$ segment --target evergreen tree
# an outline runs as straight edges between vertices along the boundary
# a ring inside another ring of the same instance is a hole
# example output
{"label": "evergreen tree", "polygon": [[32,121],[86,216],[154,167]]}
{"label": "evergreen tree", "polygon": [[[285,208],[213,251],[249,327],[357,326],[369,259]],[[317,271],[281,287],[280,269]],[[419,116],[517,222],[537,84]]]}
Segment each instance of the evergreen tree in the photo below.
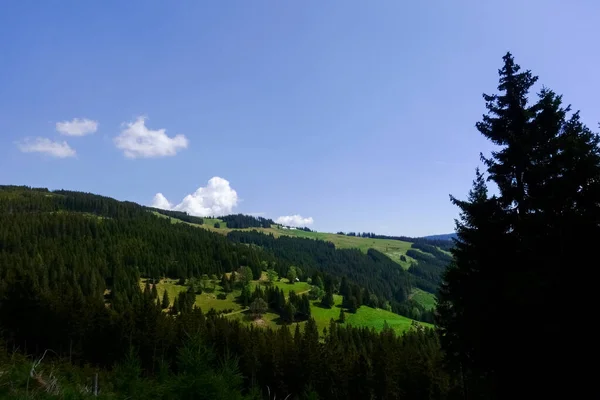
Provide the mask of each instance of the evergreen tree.
{"label": "evergreen tree", "polygon": [[291,302],[287,302],[286,306],[285,304],[284,310],[282,316],[283,320],[287,323],[293,323],[294,321],[294,317],[296,313],[296,309],[292,303]]}
{"label": "evergreen tree", "polygon": [[340,323],[344,323],[345,321],[345,313],[343,308],[340,308],[340,312],[338,320]]}
{"label": "evergreen tree", "polygon": [[179,312],[179,298],[177,297],[174,298],[173,304],[171,308],[171,314],[173,315],[177,315]]}
{"label": "evergreen tree", "polygon": [[333,307],[334,303],[333,293],[329,291],[326,293],[321,302],[321,305],[324,307],[329,308]]}
{"label": "evergreen tree", "polygon": [[300,302],[299,312],[307,319],[311,317],[311,310],[309,297],[305,294],[304,293],[301,297]]}
{"label": "evergreen tree", "polygon": [[169,297],[167,292],[166,289],[165,289],[163,293],[162,301],[161,305],[162,309],[165,309],[169,307],[170,303]]}
{"label": "evergreen tree", "polygon": [[247,307],[249,304],[251,300],[252,295],[250,291],[250,286],[248,285],[244,285],[241,292],[240,297],[240,303],[241,303],[243,307]]}
{"label": "evergreen tree", "polygon": [[350,294],[351,293],[349,284],[347,279],[344,275],[342,278],[339,291],[340,295],[344,296],[345,297],[349,296]]}
{"label": "evergreen tree", "polygon": [[[445,275],[438,299],[438,326],[449,363],[461,374],[467,395],[503,398],[513,396],[554,397],[564,379],[560,375],[562,363],[577,352],[559,344],[568,339],[553,326],[553,317],[561,312],[564,301],[559,294],[564,289],[565,267],[585,264],[581,248],[591,248],[600,236],[600,160],[599,138],[581,123],[578,112],[568,117],[569,107],[562,108],[562,98],[546,88],[541,90],[536,103],[530,106],[528,97],[530,89],[537,80],[529,71],[521,71],[510,53],[504,57],[504,65],[500,72],[499,95],[484,95],[488,112],[477,125],[479,131],[500,148],[489,158],[482,157],[491,181],[498,186],[499,196],[488,197],[483,176],[479,171],[467,201],[451,200],[461,209],[461,217],[457,224],[457,240],[453,250],[454,262]],[[511,320],[511,328],[502,322]]]}

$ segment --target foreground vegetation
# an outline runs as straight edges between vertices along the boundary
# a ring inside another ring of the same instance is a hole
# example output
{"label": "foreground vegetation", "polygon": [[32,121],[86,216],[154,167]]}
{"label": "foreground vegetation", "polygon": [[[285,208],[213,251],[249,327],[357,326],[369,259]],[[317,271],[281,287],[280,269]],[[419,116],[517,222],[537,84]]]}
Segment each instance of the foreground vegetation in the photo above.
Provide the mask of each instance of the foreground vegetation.
{"label": "foreground vegetation", "polygon": [[[579,388],[587,388],[587,378],[571,380],[569,368],[578,364],[585,347],[592,346],[596,339],[587,340],[586,330],[557,327],[556,317],[567,315],[573,305],[561,295],[566,287],[580,281],[581,272],[595,259],[592,253],[600,238],[600,138],[582,123],[579,112],[571,113],[570,106],[563,106],[562,97],[544,86],[534,97],[532,92],[537,79],[531,72],[522,70],[509,52],[503,59],[497,94],[484,95],[488,112],[476,126],[480,133],[497,147],[489,158],[482,156],[486,172],[477,171],[472,188],[466,200],[452,199],[462,212],[457,227],[458,240],[453,250],[453,264],[446,272],[439,296],[438,324],[449,367],[462,375],[466,393],[472,398],[562,398],[585,397],[577,393]],[[488,193],[487,180],[498,188],[496,196]]]}

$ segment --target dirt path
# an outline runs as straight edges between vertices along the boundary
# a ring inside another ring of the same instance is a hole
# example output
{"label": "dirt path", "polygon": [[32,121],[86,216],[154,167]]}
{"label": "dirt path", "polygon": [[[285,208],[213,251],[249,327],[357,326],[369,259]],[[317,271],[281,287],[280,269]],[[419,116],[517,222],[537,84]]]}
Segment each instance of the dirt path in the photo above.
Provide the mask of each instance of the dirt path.
{"label": "dirt path", "polygon": [[232,313],[223,314],[224,316],[228,316],[236,314],[242,313],[248,310],[249,310],[249,308],[246,308],[239,310],[231,312]]}

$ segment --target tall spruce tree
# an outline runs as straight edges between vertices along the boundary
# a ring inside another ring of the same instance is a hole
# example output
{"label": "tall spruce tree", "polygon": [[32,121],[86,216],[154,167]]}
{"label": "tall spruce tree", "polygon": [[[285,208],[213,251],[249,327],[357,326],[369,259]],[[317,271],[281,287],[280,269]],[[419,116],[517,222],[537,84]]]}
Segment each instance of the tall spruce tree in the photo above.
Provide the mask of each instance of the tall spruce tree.
{"label": "tall spruce tree", "polygon": [[571,107],[562,107],[562,98],[550,90],[542,88],[534,105],[529,104],[529,91],[538,79],[528,71],[522,72],[509,52],[503,59],[498,95],[484,95],[488,112],[476,126],[479,131],[500,148],[488,158],[482,157],[491,181],[497,185],[500,194],[489,198],[483,177],[479,172],[467,201],[451,200],[461,209],[461,217],[457,224],[457,241],[453,250],[454,262],[446,273],[438,301],[438,326],[449,364],[462,373],[467,397],[504,398],[508,396],[532,395],[540,399],[550,392],[555,396],[565,379],[560,376],[565,361],[574,350],[567,351],[568,334],[555,326],[554,319],[564,311],[565,300],[561,295],[569,284],[564,273],[567,268],[575,269],[587,264],[584,249],[590,249],[600,238],[600,162],[599,137],[582,124],[578,113],[568,116]]}
{"label": "tall spruce tree", "polygon": [[168,308],[170,304],[170,302],[167,290],[165,289],[163,293],[162,301],[161,303],[161,307],[164,309]]}

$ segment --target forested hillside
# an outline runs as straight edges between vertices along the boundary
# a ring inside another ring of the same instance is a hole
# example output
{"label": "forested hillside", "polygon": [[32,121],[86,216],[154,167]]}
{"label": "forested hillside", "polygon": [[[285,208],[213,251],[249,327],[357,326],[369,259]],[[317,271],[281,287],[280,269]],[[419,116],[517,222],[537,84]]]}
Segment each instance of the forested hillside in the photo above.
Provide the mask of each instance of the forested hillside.
{"label": "forested hillside", "polygon": [[[440,353],[428,354],[425,349],[431,346],[438,349],[437,340],[431,332],[414,331],[415,339],[397,339],[390,329],[381,333],[332,323],[320,333],[311,317],[306,295],[282,299],[278,292],[261,291],[240,295],[240,302],[250,302],[260,297],[288,323],[305,320],[302,330],[285,327],[277,333],[262,329],[251,329],[241,322],[193,307],[196,288],[192,282],[204,276],[223,276],[226,287],[235,285],[231,277],[226,279],[225,274],[239,269],[238,279],[259,279],[266,268],[281,276],[290,276],[291,271],[317,284],[312,292],[325,308],[335,306],[328,300],[334,293],[343,297],[342,308],[354,313],[361,305],[379,307],[391,303],[393,311],[419,315],[431,321],[431,314],[406,298],[412,285],[412,275],[377,251],[339,250],[329,243],[306,239],[278,238],[251,232],[231,232],[229,237],[187,224],[175,224],[136,204],[85,193],[5,186],[0,190],[0,319],[2,338],[7,348],[21,349],[26,354],[39,357],[49,348],[53,357],[66,358],[77,364],[90,363],[98,368],[108,368],[114,365],[139,365],[139,379],[145,379],[161,368],[178,382],[185,370],[178,355],[200,340],[220,357],[227,352],[240,358],[237,367],[245,378],[232,388],[239,394],[254,388],[261,392],[268,386],[274,393],[299,395],[310,390],[330,399],[327,375],[338,382],[335,397],[353,397],[352,393],[388,393],[393,397],[407,390],[423,391],[421,387],[412,389],[407,377],[423,372],[393,371],[388,359],[393,352],[407,354],[406,345],[421,353],[423,363],[440,363]],[[190,282],[190,289],[179,296],[176,307],[165,313],[164,298],[155,290],[140,290],[140,278],[155,282],[164,277]],[[351,375],[358,381],[361,368],[385,368],[391,383],[386,388],[364,376],[360,388],[352,386]],[[447,391],[450,383],[446,382],[426,390]],[[202,336],[187,339],[192,332],[197,332]],[[377,342],[386,337],[379,352]],[[171,213],[172,219],[183,216]],[[244,278],[245,269],[250,275]]]}
{"label": "forested hillside", "polygon": [[[488,112],[476,128],[499,148],[488,158],[482,157],[487,171],[476,170],[474,183],[465,200],[450,199],[461,210],[455,241],[348,233],[335,235],[296,229],[286,235],[273,228],[270,220],[238,215],[212,221],[211,229],[198,229],[209,221],[183,213],[153,209],[88,193],[0,185],[0,394],[1,398],[250,399],[460,399],[573,398],[588,378],[583,372],[575,383],[568,379],[569,369],[582,363],[577,358],[590,352],[594,341],[583,324],[592,314],[565,298],[565,289],[578,288],[590,305],[594,290],[572,284],[590,262],[589,252],[600,238],[600,137],[589,130],[555,93],[543,87],[534,102],[528,96],[538,77],[521,70],[509,53],[504,55],[497,95],[484,95]],[[397,335],[384,319],[393,313],[383,308],[429,322],[435,315],[435,330],[403,317],[404,335]],[[236,303],[236,310],[202,306],[220,302]],[[371,329],[359,324],[363,318],[381,318]],[[412,298],[419,296],[435,306],[435,314]],[[556,320],[570,315],[580,324],[566,326]],[[256,322],[269,312],[274,325],[262,326]],[[498,195],[489,195],[487,180],[497,185]],[[426,297],[436,292],[438,302]]]}

